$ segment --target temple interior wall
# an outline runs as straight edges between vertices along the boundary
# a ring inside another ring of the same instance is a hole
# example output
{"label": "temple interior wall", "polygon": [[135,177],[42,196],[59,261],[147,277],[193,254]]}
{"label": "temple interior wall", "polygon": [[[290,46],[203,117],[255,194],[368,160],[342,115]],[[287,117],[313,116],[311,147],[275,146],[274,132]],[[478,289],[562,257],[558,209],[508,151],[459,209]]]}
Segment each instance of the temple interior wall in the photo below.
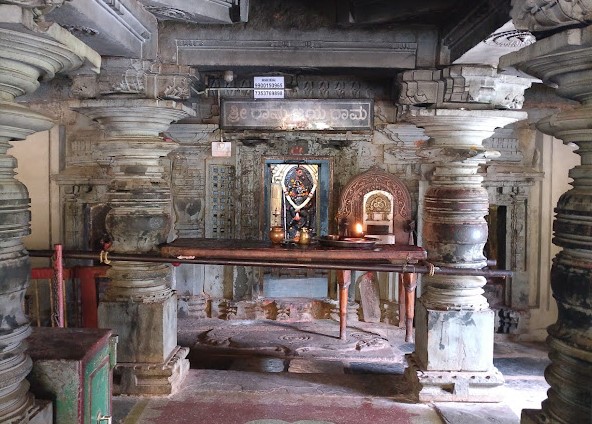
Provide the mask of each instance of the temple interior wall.
{"label": "temple interior wall", "polygon": [[[395,113],[386,102],[377,102],[374,108],[378,110],[374,131],[334,134],[319,132],[246,132],[220,131],[214,123],[199,124],[203,133],[190,142],[181,142],[179,148],[169,156],[170,172],[178,226],[177,236],[191,236],[261,238],[266,233],[265,222],[262,218],[263,190],[262,168],[265,158],[290,156],[293,146],[298,145],[304,157],[323,157],[331,161],[333,167],[330,217],[334,216],[341,189],[355,175],[377,165],[404,180],[412,196],[413,214],[417,218],[421,186],[429,174],[414,152],[424,141],[418,133],[411,136],[402,134],[409,128],[387,123]],[[106,180],[92,153],[101,136],[99,131],[80,115],[69,112],[65,124],[30,137],[27,143],[20,143],[10,151],[19,161],[18,178],[28,186],[32,200],[32,234],[25,240],[29,249],[46,249],[59,242],[72,249],[88,249],[84,242],[85,208],[96,210],[106,189]],[[569,179],[565,170],[574,166],[579,159],[568,146],[531,128],[515,132],[523,160],[516,165],[542,172],[542,178],[536,178],[526,188],[515,190],[516,182],[501,183],[493,190],[500,193],[499,199],[526,215],[527,228],[520,230],[527,250],[524,267],[512,283],[516,298],[507,300],[508,306],[520,310],[515,333],[526,339],[545,339],[545,327],[555,321],[556,311],[549,284],[549,269],[557,248],[551,244],[553,211],[559,195],[568,189]],[[220,315],[219,302],[251,302],[260,295],[261,274],[257,269],[236,267],[182,265],[176,269],[172,285],[179,293],[180,313],[187,313],[198,296],[207,297],[212,305],[207,313],[214,316]],[[211,172],[221,167],[232,172],[232,221],[224,233],[212,233]],[[232,155],[227,158],[212,158],[211,143],[221,138],[232,142]],[[518,203],[508,199],[524,195]],[[44,262],[34,261],[34,266],[47,266]],[[329,287],[329,296],[335,297],[334,288]],[[240,313],[242,306],[229,305]],[[85,177],[79,179],[80,169],[84,169]],[[205,312],[205,303],[197,308]]]}

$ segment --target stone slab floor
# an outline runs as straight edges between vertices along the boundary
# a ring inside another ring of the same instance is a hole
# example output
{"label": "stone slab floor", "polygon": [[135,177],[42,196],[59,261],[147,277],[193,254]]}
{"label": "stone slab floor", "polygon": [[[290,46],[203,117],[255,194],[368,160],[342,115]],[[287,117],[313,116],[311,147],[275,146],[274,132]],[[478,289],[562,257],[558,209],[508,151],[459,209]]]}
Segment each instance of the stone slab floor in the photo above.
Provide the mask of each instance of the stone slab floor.
{"label": "stone slab floor", "polygon": [[352,323],[348,328],[348,338],[344,341],[337,339],[338,323],[331,321],[301,322],[196,320],[180,319],[179,324],[179,344],[191,347],[190,359],[192,368],[178,393],[168,397],[154,398],[120,396],[113,399],[113,422],[118,424],[153,423],[180,424],[344,424],[365,423],[382,424],[440,423],[467,424],[518,423],[521,408],[539,408],[548,387],[543,377],[543,371],[548,362],[545,344],[522,344],[511,342],[506,336],[498,335],[495,344],[495,364],[506,377],[505,402],[496,404],[471,404],[449,403],[421,404],[415,402],[403,378],[404,354],[413,351],[413,344],[405,343],[403,329],[381,324]]}

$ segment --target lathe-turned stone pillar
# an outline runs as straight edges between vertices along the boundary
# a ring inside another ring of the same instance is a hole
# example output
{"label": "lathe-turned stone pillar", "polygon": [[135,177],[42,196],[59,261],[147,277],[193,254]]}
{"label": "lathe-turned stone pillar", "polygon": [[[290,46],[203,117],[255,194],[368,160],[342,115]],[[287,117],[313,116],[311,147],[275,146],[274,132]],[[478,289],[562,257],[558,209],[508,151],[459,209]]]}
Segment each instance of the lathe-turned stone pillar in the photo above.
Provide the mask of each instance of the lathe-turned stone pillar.
{"label": "lathe-turned stone pillar", "polygon": [[25,378],[31,369],[32,363],[26,352],[26,339],[30,332],[29,321],[22,308],[30,273],[29,257],[23,243],[23,237],[30,233],[29,195],[26,187],[15,178],[16,159],[7,153],[11,141],[22,140],[34,133],[50,129],[54,124],[52,120],[15,102],[15,97],[33,92],[38,88],[40,80],[50,79],[58,72],[72,71],[83,65],[86,58],[92,60],[97,68],[100,64],[100,56],[58,26],[45,23],[41,28],[35,23],[33,10],[5,4],[0,0],[0,423],[53,423],[51,408],[40,409],[29,391],[29,384]]}
{"label": "lathe-turned stone pillar", "polygon": [[[498,152],[487,152],[481,141],[492,135],[495,129],[525,118],[525,112],[505,110],[492,110],[490,105],[501,106],[490,94],[500,96],[500,92],[492,93],[485,88],[497,85],[500,89],[504,87],[496,78],[495,72],[487,68],[452,67],[444,71],[441,79],[433,77],[426,87],[435,86],[444,97],[435,96],[433,102],[437,107],[419,109],[408,107],[402,118],[426,130],[425,134],[431,137],[426,148],[419,152],[425,162],[433,164],[433,173],[424,197],[422,232],[423,246],[428,252],[428,261],[437,266],[465,269],[479,269],[487,266],[483,251],[489,233],[484,217],[488,212],[488,193],[481,184],[483,177],[478,174],[479,166]],[[436,275],[423,277],[423,295],[418,299],[415,316],[416,330],[415,352],[408,356],[409,365],[405,375],[413,385],[421,401],[501,401],[498,388],[504,383],[503,377],[493,364],[494,315],[483,295],[484,276]],[[409,84],[421,88],[426,81],[413,80],[408,73],[400,82],[404,93]],[[520,86],[519,81],[512,81],[512,92]],[[404,96],[400,102],[415,103]]]}
{"label": "lathe-turned stone pillar", "polygon": [[[154,253],[158,244],[165,243],[171,233],[172,222],[170,175],[163,158],[177,147],[176,143],[160,136],[174,121],[194,115],[194,111],[180,103],[189,97],[191,85],[195,77],[189,67],[147,61],[121,58],[104,58],[100,76],[93,77],[85,76],[74,78],[72,92],[85,99],[71,104],[72,108],[98,122],[106,134],[101,143],[101,164],[106,167],[110,180],[107,191],[107,202],[111,208],[106,217],[105,226],[112,240],[109,250],[118,253]],[[169,264],[141,262],[112,262],[108,272],[111,282],[99,307],[99,327],[112,328],[119,337],[114,390],[119,393],[164,395],[174,392],[188,370],[187,349],[177,346],[177,306],[176,297],[171,287],[172,276]]]}
{"label": "lathe-turned stone pillar", "polygon": [[[81,101],[73,109],[99,122],[106,134],[102,149],[103,162],[108,165],[111,178],[107,194],[110,209],[106,218],[106,228],[112,240],[111,252],[140,254],[154,252],[158,244],[166,242],[172,227],[171,194],[170,184],[162,175],[166,172],[161,159],[178,146],[172,141],[158,136],[169,127],[170,123],[193,114],[192,110],[172,100],[111,98]],[[182,380],[188,368],[187,349],[177,346],[176,296],[170,288],[171,270],[168,264],[137,262],[112,262],[108,275],[111,282],[99,307],[99,327],[113,329],[119,336],[116,373],[119,378],[115,389],[127,394],[171,394]]]}
{"label": "lathe-turned stone pillar", "polygon": [[[581,164],[569,171],[573,188],[562,195],[557,203],[553,243],[564,249],[554,258],[551,274],[551,285],[558,308],[557,322],[547,329],[551,363],[545,371],[545,377],[550,386],[548,397],[542,404],[542,410],[523,410],[521,423],[557,423],[566,424],[590,422],[592,415],[592,177],[592,62],[592,26],[579,29],[573,29],[558,33],[514,54],[503,57],[501,64],[505,66],[513,66],[550,84],[557,86],[558,95],[581,102],[581,106],[546,118],[539,122],[537,127],[541,131],[578,146],[577,152],[581,157]],[[550,30],[551,20],[535,14],[524,16],[525,21],[517,22],[522,28],[539,27],[545,23]],[[586,17],[592,16],[592,2],[586,1],[577,3]],[[557,1],[550,9],[560,14],[559,6],[566,6],[565,1]],[[517,1],[514,7],[519,8],[525,3]],[[553,23],[559,26],[566,18]]]}

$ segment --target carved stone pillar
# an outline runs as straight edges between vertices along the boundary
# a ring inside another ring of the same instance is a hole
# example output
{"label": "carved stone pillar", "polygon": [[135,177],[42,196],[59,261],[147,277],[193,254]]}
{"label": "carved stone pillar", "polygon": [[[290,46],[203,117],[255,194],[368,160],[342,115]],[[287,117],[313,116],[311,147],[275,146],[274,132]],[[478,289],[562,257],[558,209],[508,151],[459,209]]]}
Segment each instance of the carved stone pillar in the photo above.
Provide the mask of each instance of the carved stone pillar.
{"label": "carved stone pillar", "polygon": [[94,52],[56,25],[37,26],[33,18],[41,10],[26,9],[0,1],[0,423],[37,423],[52,422],[52,410],[41,410],[29,392],[29,385],[25,378],[31,369],[32,361],[25,351],[26,347],[25,339],[30,333],[29,321],[22,308],[30,272],[30,262],[22,238],[30,233],[29,195],[26,187],[15,179],[16,160],[7,153],[11,141],[22,140],[34,133],[50,129],[54,124],[52,120],[15,102],[15,97],[35,91],[42,79],[51,79],[55,73],[73,70],[81,66],[88,55],[98,65],[100,58]]}
{"label": "carved stone pillar", "polygon": [[[471,69],[456,67],[444,71],[441,79],[435,78],[431,81],[444,96],[435,96],[433,102],[439,106],[425,109],[408,108],[404,116],[405,120],[425,129],[425,133],[431,137],[427,147],[420,152],[426,162],[434,164],[434,171],[424,197],[423,222],[423,245],[428,253],[428,261],[438,266],[466,269],[479,269],[487,266],[483,251],[489,233],[484,217],[488,212],[488,194],[481,184],[483,178],[478,173],[479,166],[498,152],[488,152],[483,146],[482,141],[493,134],[494,130],[526,117],[526,112],[488,109],[488,103],[498,104],[485,88],[497,83],[495,74],[486,68]],[[418,301],[416,312],[416,337],[415,352],[408,356],[409,365],[405,375],[412,383],[421,401],[498,401],[502,398],[496,389],[504,383],[503,377],[493,365],[493,349],[494,315],[482,293],[486,281],[484,277],[445,275],[423,277],[424,293]],[[402,103],[409,102],[409,97],[400,99]],[[421,89],[422,81],[416,81],[417,85]]]}
{"label": "carved stone pillar", "polygon": [[[102,151],[104,160],[109,163],[112,180],[108,188],[107,196],[111,209],[106,216],[106,228],[113,242],[112,251],[119,253],[148,253],[156,250],[157,245],[166,241],[172,226],[172,216],[170,208],[170,184],[162,177],[165,171],[161,159],[176,147],[176,143],[164,140],[159,136],[172,122],[190,115],[191,110],[176,102],[146,99],[82,100],[75,110],[99,122],[107,134]],[[99,307],[99,327],[111,328],[119,335],[118,364],[116,369],[121,377],[119,391],[129,394],[170,394],[183,377],[189,366],[185,359],[188,350],[177,346],[176,297],[170,287],[170,265],[138,262],[113,262],[108,272],[111,282]]]}
{"label": "carved stone pillar", "polygon": [[[97,121],[106,133],[101,148],[101,163],[107,167],[111,179],[107,191],[107,200],[111,208],[106,217],[106,229],[112,240],[111,251],[119,253],[149,253],[157,250],[157,245],[166,242],[172,228],[171,189],[163,158],[177,147],[176,143],[160,136],[173,122],[195,114],[192,110],[174,100],[159,100],[186,91],[189,75],[180,67],[150,64],[145,62],[115,60],[107,65],[94,86],[87,78],[86,85],[77,80],[74,84],[87,90],[80,93],[94,93],[100,98],[79,101],[73,109]],[[143,262],[112,262],[108,275],[111,282],[99,307],[99,327],[112,328],[119,336],[115,391],[128,394],[145,394],[162,395],[174,392],[188,370],[187,349],[177,346],[177,307],[176,296],[171,288],[171,271],[169,265]],[[127,95],[121,96],[113,93],[124,88]],[[126,82],[125,86],[119,83],[123,77]]]}
{"label": "carved stone pillar", "polygon": [[[542,410],[523,410],[521,423],[570,423],[589,422],[592,415],[592,387],[590,383],[592,376],[592,92],[590,82],[592,75],[592,26],[581,29],[572,29],[539,41],[535,45],[503,58],[502,65],[513,66],[550,84],[556,85],[558,95],[581,102],[581,106],[575,109],[558,113],[540,121],[537,127],[541,131],[578,146],[577,152],[581,157],[581,164],[569,171],[573,188],[561,196],[557,204],[553,243],[564,249],[554,258],[551,274],[551,285],[558,308],[557,322],[547,329],[551,363],[545,371],[545,377],[550,386],[548,397],[542,404]],[[585,7],[586,16],[592,16],[592,2],[576,2],[577,7]],[[561,1],[549,8],[559,13],[558,8],[568,2]],[[539,26],[541,16],[535,14],[532,18]],[[522,7],[524,2],[516,2],[515,8]]]}

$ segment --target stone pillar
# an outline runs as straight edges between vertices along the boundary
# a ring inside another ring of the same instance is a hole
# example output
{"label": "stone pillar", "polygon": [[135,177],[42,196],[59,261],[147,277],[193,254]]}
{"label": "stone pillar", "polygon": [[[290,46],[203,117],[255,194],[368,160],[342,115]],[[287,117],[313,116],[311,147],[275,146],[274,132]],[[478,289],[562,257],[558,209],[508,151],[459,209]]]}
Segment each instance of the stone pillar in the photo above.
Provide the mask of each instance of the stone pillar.
{"label": "stone pillar", "polygon": [[[592,376],[592,92],[590,82],[592,75],[592,26],[557,33],[519,52],[503,57],[501,65],[508,67],[513,66],[550,84],[555,85],[560,96],[579,101],[582,105],[572,110],[564,111],[541,120],[537,126],[539,130],[580,147],[576,152],[581,156],[581,164],[568,172],[573,181],[573,188],[561,196],[557,204],[553,243],[564,249],[554,258],[551,274],[551,285],[558,308],[557,322],[547,329],[551,363],[545,371],[545,377],[550,386],[548,397],[542,404],[542,410],[523,410],[521,423],[568,424],[590,422],[592,415],[592,387],[590,383]],[[519,17],[518,12],[522,11],[522,20],[515,19],[516,26],[523,28],[555,28],[570,22],[560,9],[570,2],[559,1],[549,7],[552,19],[546,18],[535,9],[529,12],[524,1],[515,1],[514,18]],[[592,16],[592,1],[578,2],[578,9],[564,9],[575,13],[581,13],[583,18]]]}
{"label": "stone pillar", "polygon": [[[75,110],[97,121],[106,134],[101,149],[102,163],[107,167],[111,179],[107,192],[107,200],[111,208],[106,217],[106,228],[112,240],[110,251],[120,253],[155,253],[158,245],[167,241],[172,228],[171,189],[163,158],[177,147],[177,143],[159,136],[175,121],[193,115],[194,111],[174,100],[159,100],[168,93],[181,93],[189,79],[184,68],[137,62],[132,89],[136,93],[120,96],[111,92],[120,77],[128,77],[126,66],[130,61],[115,60],[107,63],[97,81],[99,94],[110,91],[109,95],[99,95],[97,99],[82,100],[72,106]],[[177,346],[177,307],[176,296],[171,288],[171,270],[168,264],[141,262],[112,262],[108,275],[111,282],[99,306],[99,327],[113,329],[119,336],[115,391],[130,394],[167,395],[174,392],[190,367],[186,358],[189,349]],[[83,87],[93,87],[92,81]],[[143,67],[144,73],[136,71]],[[180,84],[175,90],[174,83]]]}
{"label": "stone pillar", "polygon": [[[496,98],[489,97],[488,88],[498,83],[498,89],[503,88],[493,71],[487,68],[453,67],[428,80],[443,96],[436,95],[433,102],[437,107],[421,109],[409,107],[403,116],[405,120],[425,129],[425,134],[431,137],[427,147],[420,152],[425,161],[435,165],[424,199],[422,234],[423,246],[428,251],[428,261],[437,266],[465,269],[479,269],[486,266],[486,259],[483,254],[488,232],[484,217],[488,212],[488,192],[481,186],[482,176],[478,174],[479,166],[496,153],[487,151],[483,146],[482,141],[492,135],[495,129],[525,118],[527,113],[504,110],[492,110],[490,105],[501,106]],[[421,401],[501,401],[498,388],[504,383],[503,377],[493,365],[494,315],[482,293],[486,278],[455,275],[435,275],[423,277],[423,294],[418,300],[415,317],[416,327],[415,353],[408,356],[407,378],[413,385]],[[400,80],[403,90],[410,81],[409,73]],[[421,87],[425,81],[415,79],[413,85]],[[401,97],[400,102],[409,104],[409,97]]]}
{"label": "stone pillar", "polygon": [[30,262],[22,238],[30,233],[29,195],[25,186],[15,179],[16,160],[7,153],[11,141],[22,140],[34,133],[50,129],[54,124],[52,120],[15,102],[15,97],[33,92],[38,88],[40,80],[50,79],[58,72],[66,72],[79,68],[88,57],[98,66],[100,57],[57,25],[38,26],[34,20],[35,11],[0,1],[0,423],[35,423],[52,422],[51,408],[42,411],[29,391],[29,384],[25,379],[32,366],[31,358],[26,354],[25,338],[30,334],[29,321],[22,308],[30,272]]}

